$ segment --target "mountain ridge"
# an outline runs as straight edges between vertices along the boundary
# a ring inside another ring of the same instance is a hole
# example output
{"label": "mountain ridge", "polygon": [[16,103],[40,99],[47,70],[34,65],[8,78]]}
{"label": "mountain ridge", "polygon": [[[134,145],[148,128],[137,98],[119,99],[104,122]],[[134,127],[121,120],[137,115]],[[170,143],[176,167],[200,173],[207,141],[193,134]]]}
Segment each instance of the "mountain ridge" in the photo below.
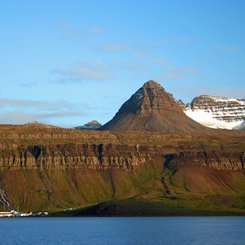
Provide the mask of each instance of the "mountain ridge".
{"label": "mountain ridge", "polygon": [[194,98],[191,103],[186,105],[182,104],[182,107],[186,115],[205,126],[213,128],[230,129],[243,129],[245,120],[245,99],[238,99],[230,98],[222,96],[216,96],[202,95]]}

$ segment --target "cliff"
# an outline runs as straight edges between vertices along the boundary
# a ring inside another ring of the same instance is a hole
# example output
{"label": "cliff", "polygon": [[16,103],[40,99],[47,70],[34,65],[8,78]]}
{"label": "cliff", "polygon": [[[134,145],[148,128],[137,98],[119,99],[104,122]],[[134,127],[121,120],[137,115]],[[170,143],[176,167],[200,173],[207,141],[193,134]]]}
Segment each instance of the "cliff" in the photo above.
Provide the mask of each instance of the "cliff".
{"label": "cliff", "polygon": [[203,167],[208,167],[221,170],[243,170],[245,162],[245,152],[225,152],[220,150],[212,151],[185,151],[177,153],[165,154],[170,150],[164,147],[150,147],[139,145],[135,145],[91,144],[62,144],[58,145],[44,145],[20,146],[16,149],[9,149],[6,151],[2,150],[0,156],[0,171],[23,169],[21,170],[31,169],[40,171],[49,170],[56,170],[77,169],[81,170],[88,169],[99,171],[114,168],[130,171],[136,167],[145,164],[155,158],[171,159],[171,166],[178,167],[184,166]]}
{"label": "cliff", "polygon": [[[146,145],[144,139],[137,138],[138,144],[115,144],[107,143],[93,144],[89,143],[35,144],[30,144],[26,139],[22,139],[22,144],[13,143],[17,139],[12,139],[12,143],[2,144],[0,154],[0,188],[7,203],[0,197],[3,208],[7,209],[11,207],[22,210],[34,210],[47,209],[52,211],[61,209],[88,206],[113,200],[134,200],[138,202],[148,202],[146,214],[152,212],[148,207],[161,206],[161,214],[169,214],[164,207],[167,205],[169,209],[177,213],[181,210],[174,205],[183,205],[188,209],[194,209],[190,207],[195,199],[195,210],[207,209],[211,204],[218,208],[242,212],[244,203],[242,198],[245,194],[244,162],[244,141],[240,137],[224,142],[222,138],[214,138],[200,139],[196,136],[191,136],[195,141],[178,136],[157,134],[149,136]],[[225,201],[219,201],[215,200],[221,195],[225,197]],[[123,142],[123,134],[118,137],[117,142]],[[137,133],[129,135],[134,139],[138,137]],[[200,202],[204,199],[208,198],[201,206]],[[238,139],[240,143],[236,144]],[[128,135],[124,135],[128,139]]]}
{"label": "cliff", "polygon": [[181,152],[177,154],[169,154],[165,156],[166,158],[165,166],[163,167],[170,168],[178,168],[183,166],[186,167],[207,167],[220,170],[240,170],[244,171],[245,165],[245,152],[234,152],[214,151],[210,151],[192,152],[189,151],[185,152]]}
{"label": "cliff", "polygon": [[148,153],[148,148],[141,146],[118,145],[106,144],[98,144],[100,145],[92,144],[61,144],[57,145],[45,145],[23,146],[19,146],[15,149],[7,149],[7,151],[2,151],[0,158],[0,170],[31,169],[40,170],[60,170],[73,169],[73,168],[82,170],[84,169],[103,170],[112,167],[128,170],[133,169],[133,167],[138,165],[143,164],[149,160],[150,154],[153,154],[157,150],[152,148],[150,153]]}

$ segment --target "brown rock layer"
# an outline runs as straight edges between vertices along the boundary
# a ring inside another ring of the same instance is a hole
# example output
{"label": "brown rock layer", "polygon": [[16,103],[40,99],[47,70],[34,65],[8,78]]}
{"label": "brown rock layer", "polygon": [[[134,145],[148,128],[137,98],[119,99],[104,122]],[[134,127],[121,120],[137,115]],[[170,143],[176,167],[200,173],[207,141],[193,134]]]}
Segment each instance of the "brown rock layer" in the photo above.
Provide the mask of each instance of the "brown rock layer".
{"label": "brown rock layer", "polygon": [[153,150],[150,154],[145,147],[123,145],[101,144],[98,145],[94,144],[88,145],[90,144],[63,144],[61,145],[22,146],[15,150],[9,151],[5,154],[3,150],[0,156],[0,170],[9,169],[35,169],[44,170],[42,169],[52,170],[73,169],[71,168],[101,170],[113,167],[129,170],[136,166],[144,163],[149,160],[150,156],[157,153]]}
{"label": "brown rock layer", "polygon": [[183,152],[176,154],[170,154],[166,155],[165,167],[171,168],[182,167],[180,166],[193,167],[197,167],[195,166],[204,167],[209,167],[214,169],[223,170],[244,170],[245,158],[244,152],[235,152],[231,153],[219,151],[211,151],[209,152],[205,151],[197,152],[193,152],[187,151],[189,152]]}
{"label": "brown rock layer", "polygon": [[162,157],[162,161],[164,162],[164,154],[166,159],[165,165],[168,161],[169,158],[171,161],[171,167],[190,166],[210,167],[215,169],[238,170],[244,169],[245,157],[244,152],[234,152],[230,153],[221,151],[202,151],[198,152],[194,151],[187,151],[165,155],[167,149],[159,147],[149,147],[137,145],[133,145],[93,144],[61,144],[59,145],[49,145],[21,146],[14,150],[6,152],[3,150],[0,155],[0,170],[11,169],[28,169],[51,170],[80,169],[104,170],[112,167],[115,168],[127,170],[131,170],[138,165],[146,164],[156,157]]}

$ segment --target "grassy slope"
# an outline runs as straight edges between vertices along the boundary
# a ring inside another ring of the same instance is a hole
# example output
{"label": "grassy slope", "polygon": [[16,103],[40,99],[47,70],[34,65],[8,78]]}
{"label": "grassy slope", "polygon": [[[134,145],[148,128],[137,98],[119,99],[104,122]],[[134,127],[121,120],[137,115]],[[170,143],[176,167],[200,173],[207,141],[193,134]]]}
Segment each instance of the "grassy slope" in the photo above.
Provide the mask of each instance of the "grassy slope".
{"label": "grassy slope", "polygon": [[[135,193],[129,198],[125,195],[121,195],[112,200],[107,201],[87,207],[70,211],[54,213],[54,215],[61,216],[82,216],[86,215],[93,216],[95,215],[100,216],[117,215],[115,216],[160,215],[245,215],[245,178],[243,173],[238,171],[231,172],[229,171],[198,168],[178,169],[174,174],[168,173],[167,175],[166,182],[170,190],[170,194],[165,194],[164,189],[156,175],[150,175],[153,179],[146,184],[146,178],[150,179],[149,176],[140,176],[144,178],[143,185],[139,187],[139,192]],[[140,182],[137,182],[133,184],[134,189]],[[131,194],[133,194],[132,189],[128,189]],[[139,176],[134,176],[135,180]],[[125,189],[122,185],[119,187]]]}
{"label": "grassy slope", "polygon": [[160,181],[160,174],[162,167],[162,163],[160,159],[137,168],[133,171],[124,171],[116,169],[112,169],[104,171],[81,171],[77,170],[46,172],[40,177],[35,170],[19,170],[9,171],[1,175],[1,181],[6,187],[9,194],[9,198],[16,209],[25,210],[44,210],[54,211],[72,208],[78,209],[78,210],[64,214],[59,213],[59,215],[165,215],[171,215],[228,214],[245,214],[245,179],[243,173],[238,171],[230,171],[196,168],[181,168],[173,173],[166,173],[166,182],[170,191],[170,195],[165,195],[165,190]]}
{"label": "grassy slope", "polygon": [[114,199],[121,199],[140,196],[144,196],[148,197],[161,195],[163,189],[160,182],[161,161],[156,164],[147,164],[137,168],[133,171],[128,171],[116,169],[110,169],[102,171],[72,169],[64,171],[60,170],[52,171],[44,171],[39,173],[35,170],[14,170],[2,172],[0,176],[2,186],[8,194],[8,198],[16,209],[25,210],[38,210],[42,209],[55,210],[59,209],[79,207]]}

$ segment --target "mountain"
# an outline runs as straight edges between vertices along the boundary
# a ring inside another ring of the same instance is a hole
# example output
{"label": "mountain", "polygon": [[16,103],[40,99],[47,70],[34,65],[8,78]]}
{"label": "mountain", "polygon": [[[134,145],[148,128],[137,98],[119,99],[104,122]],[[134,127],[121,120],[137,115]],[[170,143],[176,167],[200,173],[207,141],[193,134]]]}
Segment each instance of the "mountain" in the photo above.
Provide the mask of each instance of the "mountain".
{"label": "mountain", "polygon": [[191,215],[222,215],[226,214],[245,215],[245,132],[237,130],[232,131],[206,128],[186,116],[182,109],[183,105],[182,101],[177,101],[158,84],[153,81],[148,81],[124,104],[113,119],[103,127],[112,128],[116,131],[78,130],[69,128],[51,127],[34,122],[26,125],[0,125],[0,210],[18,210],[23,211],[34,210],[61,211],[60,215]]}
{"label": "mountain", "polygon": [[185,108],[184,109],[185,114],[194,120],[205,126],[213,128],[230,129],[244,129],[245,123],[245,99],[235,99],[224,97],[203,95],[193,99],[191,103],[185,106],[181,105]]}
{"label": "mountain", "polygon": [[145,131],[170,132],[174,133],[181,132],[198,132],[207,130],[203,126],[194,121],[185,115],[178,102],[174,99],[172,95],[165,91],[163,87],[154,81],[150,80],[143,85],[136,93],[132,95],[130,99],[123,104],[112,120],[111,120],[101,127],[100,130],[123,131]]}
{"label": "mountain", "polygon": [[82,126],[75,127],[75,129],[84,130],[95,130],[101,127],[102,126],[98,121],[94,120],[91,121],[87,123]]}

